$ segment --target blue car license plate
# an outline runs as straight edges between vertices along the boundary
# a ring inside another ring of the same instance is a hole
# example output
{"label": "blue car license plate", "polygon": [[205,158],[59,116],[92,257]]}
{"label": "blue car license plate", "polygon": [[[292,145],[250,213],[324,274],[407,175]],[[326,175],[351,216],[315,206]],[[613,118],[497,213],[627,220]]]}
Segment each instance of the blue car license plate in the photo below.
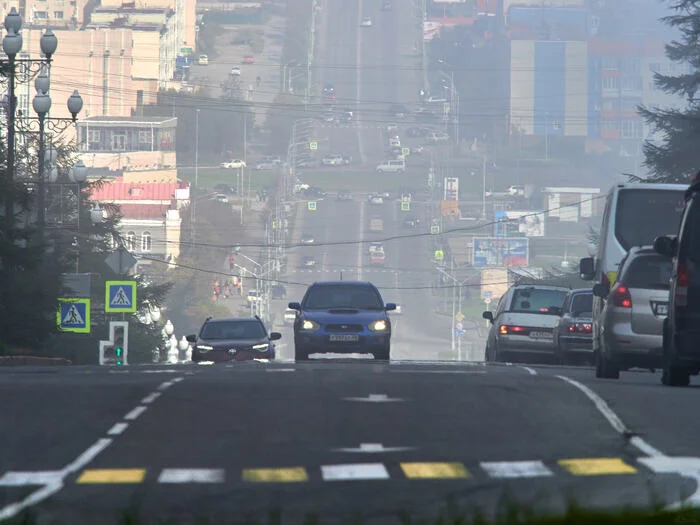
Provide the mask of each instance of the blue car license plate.
{"label": "blue car license plate", "polygon": [[345,334],[334,334],[329,336],[329,342],[359,342],[359,335]]}

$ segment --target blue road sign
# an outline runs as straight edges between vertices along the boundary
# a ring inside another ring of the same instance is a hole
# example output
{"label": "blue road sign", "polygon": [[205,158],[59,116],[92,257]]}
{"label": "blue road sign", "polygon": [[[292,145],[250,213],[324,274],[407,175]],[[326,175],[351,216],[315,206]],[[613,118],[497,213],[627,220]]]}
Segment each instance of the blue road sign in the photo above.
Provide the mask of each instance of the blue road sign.
{"label": "blue road sign", "polygon": [[137,308],[136,285],[136,281],[107,281],[105,291],[105,312],[118,312],[131,313],[136,312]]}
{"label": "blue road sign", "polygon": [[59,306],[57,310],[57,323],[59,330],[64,332],[85,333],[90,333],[90,299],[58,298]]}
{"label": "blue road sign", "polygon": [[464,335],[465,331],[463,330],[455,329],[455,335],[458,337],[462,337]]}

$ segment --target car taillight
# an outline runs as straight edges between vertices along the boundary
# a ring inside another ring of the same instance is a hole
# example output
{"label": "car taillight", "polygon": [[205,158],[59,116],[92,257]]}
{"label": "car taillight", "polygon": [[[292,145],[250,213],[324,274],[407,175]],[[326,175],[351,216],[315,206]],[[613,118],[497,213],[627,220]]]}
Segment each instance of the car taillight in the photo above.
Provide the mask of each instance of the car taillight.
{"label": "car taillight", "polygon": [[500,335],[528,335],[529,329],[525,327],[514,325],[500,325],[499,329]]}
{"label": "car taillight", "polygon": [[688,269],[684,264],[679,264],[677,270],[677,274],[675,292],[675,306],[682,308],[687,308],[688,296],[689,276]]}
{"label": "car taillight", "polygon": [[632,300],[631,295],[628,288],[624,285],[618,282],[613,288],[611,293],[612,297],[613,305],[618,307],[627,308],[632,308]]}
{"label": "car taillight", "polygon": [[592,333],[592,325],[589,323],[576,323],[568,326],[568,332],[573,333]]}

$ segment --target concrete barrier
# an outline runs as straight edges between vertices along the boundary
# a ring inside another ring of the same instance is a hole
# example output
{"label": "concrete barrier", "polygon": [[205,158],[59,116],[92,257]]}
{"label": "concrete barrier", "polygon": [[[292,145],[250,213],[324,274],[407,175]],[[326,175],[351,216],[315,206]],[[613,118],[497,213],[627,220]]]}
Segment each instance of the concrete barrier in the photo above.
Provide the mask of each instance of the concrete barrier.
{"label": "concrete barrier", "polygon": [[16,355],[18,356],[6,356],[0,357],[0,367],[5,366],[69,366],[73,364],[70,360],[62,358],[55,358],[32,356]]}

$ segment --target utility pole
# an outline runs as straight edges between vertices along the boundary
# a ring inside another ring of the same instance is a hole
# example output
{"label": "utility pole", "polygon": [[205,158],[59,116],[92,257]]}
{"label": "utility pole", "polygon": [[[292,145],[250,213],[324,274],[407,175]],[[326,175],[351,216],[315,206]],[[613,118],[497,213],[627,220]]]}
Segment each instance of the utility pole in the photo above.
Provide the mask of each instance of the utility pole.
{"label": "utility pole", "polygon": [[484,150],[482,161],[482,216],[482,220],[486,220],[486,176],[487,168],[486,164],[487,160],[486,151]]}

